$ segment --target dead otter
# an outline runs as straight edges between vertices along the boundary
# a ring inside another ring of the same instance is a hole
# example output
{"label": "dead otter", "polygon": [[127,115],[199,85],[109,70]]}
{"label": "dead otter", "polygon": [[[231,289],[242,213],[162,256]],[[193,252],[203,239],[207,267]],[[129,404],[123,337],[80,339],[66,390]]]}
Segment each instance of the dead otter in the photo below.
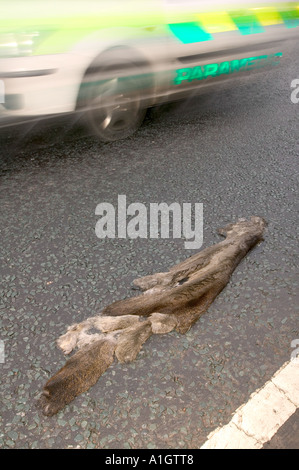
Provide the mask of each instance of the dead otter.
{"label": "dead otter", "polygon": [[[46,384],[39,402],[44,414],[50,416],[56,413],[77,396],[91,387],[112,363],[115,355],[120,362],[129,362],[134,360],[146,340],[153,334],[164,334],[174,330],[184,334],[208,308],[215,298],[227,284],[233,271],[249,250],[262,240],[266,223],[261,217],[251,217],[250,220],[242,219],[219,230],[220,235],[226,236],[225,240],[203,250],[171,268],[168,272],[154,274],[135,280],[134,284],[144,291],[141,295],[110,304],[98,315],[68,328],[67,332],[59,338],[58,345],[66,355],[75,348],[79,349],[66,363]],[[99,333],[87,334],[92,329],[97,329]]]}

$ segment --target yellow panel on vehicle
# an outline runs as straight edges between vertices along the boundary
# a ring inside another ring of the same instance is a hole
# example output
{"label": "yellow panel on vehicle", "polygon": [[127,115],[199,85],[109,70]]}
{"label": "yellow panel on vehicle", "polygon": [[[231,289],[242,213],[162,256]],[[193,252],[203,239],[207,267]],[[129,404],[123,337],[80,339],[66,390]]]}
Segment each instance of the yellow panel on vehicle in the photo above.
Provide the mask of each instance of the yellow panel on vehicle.
{"label": "yellow panel on vehicle", "polygon": [[228,13],[225,10],[220,12],[212,12],[197,14],[196,16],[199,21],[206,31],[211,34],[221,32],[233,31],[238,29]]}
{"label": "yellow panel on vehicle", "polygon": [[283,23],[283,20],[281,16],[278,11],[274,8],[268,7],[261,7],[263,8],[258,8],[252,9],[262,26],[269,26]]}

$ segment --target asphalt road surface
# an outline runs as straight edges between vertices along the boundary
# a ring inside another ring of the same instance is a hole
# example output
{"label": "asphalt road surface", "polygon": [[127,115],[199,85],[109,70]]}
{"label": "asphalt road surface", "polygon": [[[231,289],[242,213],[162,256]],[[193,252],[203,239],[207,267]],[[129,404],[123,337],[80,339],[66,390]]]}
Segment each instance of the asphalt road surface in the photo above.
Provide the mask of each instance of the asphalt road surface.
{"label": "asphalt road surface", "polygon": [[[93,137],[83,135],[80,126],[72,121],[4,129],[0,132],[1,206],[1,338],[2,345],[0,446],[6,448],[97,448],[112,449],[199,448],[213,429],[230,421],[231,415],[289,359],[293,350],[290,342],[299,338],[298,303],[298,129],[299,105],[291,102],[291,81],[299,77],[298,45],[294,43],[286,67],[273,70],[267,77],[259,76],[255,82],[238,81],[228,90],[216,89],[211,93],[152,111],[136,135],[119,143],[101,144]],[[150,338],[135,361],[129,364],[114,363],[92,389],[78,397],[54,417],[44,417],[35,406],[44,384],[65,362],[65,358],[54,342],[72,324],[94,315],[111,302],[135,294],[131,287],[133,279],[151,273],[163,271],[194,253],[185,249],[183,239],[99,239],[95,234],[97,204],[107,202],[117,206],[117,195],[126,195],[127,203],[140,202],[147,206],[154,202],[203,203],[203,249],[221,240],[216,229],[243,216],[260,215],[268,221],[265,240],[240,263],[227,286],[214,302],[208,311],[186,335],[175,333]]]}

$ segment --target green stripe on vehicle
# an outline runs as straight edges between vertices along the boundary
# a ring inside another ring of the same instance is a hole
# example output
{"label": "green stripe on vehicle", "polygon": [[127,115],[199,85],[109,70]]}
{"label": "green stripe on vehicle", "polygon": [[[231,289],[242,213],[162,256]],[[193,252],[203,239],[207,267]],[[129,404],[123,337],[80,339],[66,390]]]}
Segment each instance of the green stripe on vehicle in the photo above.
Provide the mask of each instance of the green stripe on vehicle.
{"label": "green stripe on vehicle", "polygon": [[235,24],[242,35],[247,35],[261,33],[265,31],[263,27],[261,25],[256,15],[250,12],[244,12],[235,12],[237,13],[232,12],[230,15]]}
{"label": "green stripe on vehicle", "polygon": [[186,44],[198,42],[207,41],[213,39],[211,35],[207,32],[195,22],[190,22],[186,23],[170,24],[169,27],[171,31],[182,43]]}

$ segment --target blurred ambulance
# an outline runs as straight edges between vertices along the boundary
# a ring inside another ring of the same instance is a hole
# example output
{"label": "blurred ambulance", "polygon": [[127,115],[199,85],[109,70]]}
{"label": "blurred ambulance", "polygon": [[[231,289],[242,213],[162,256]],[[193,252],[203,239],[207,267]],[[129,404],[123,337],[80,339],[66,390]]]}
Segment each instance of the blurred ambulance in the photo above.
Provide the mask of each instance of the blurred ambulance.
{"label": "blurred ambulance", "polygon": [[269,73],[283,60],[287,41],[299,36],[299,3],[249,0],[249,2],[213,0],[28,0],[3,0],[1,7],[0,36],[0,128],[22,120],[78,112],[85,114],[93,130],[102,141],[111,141],[127,137],[140,126],[148,108],[164,102],[187,96],[207,86],[262,71]]}

